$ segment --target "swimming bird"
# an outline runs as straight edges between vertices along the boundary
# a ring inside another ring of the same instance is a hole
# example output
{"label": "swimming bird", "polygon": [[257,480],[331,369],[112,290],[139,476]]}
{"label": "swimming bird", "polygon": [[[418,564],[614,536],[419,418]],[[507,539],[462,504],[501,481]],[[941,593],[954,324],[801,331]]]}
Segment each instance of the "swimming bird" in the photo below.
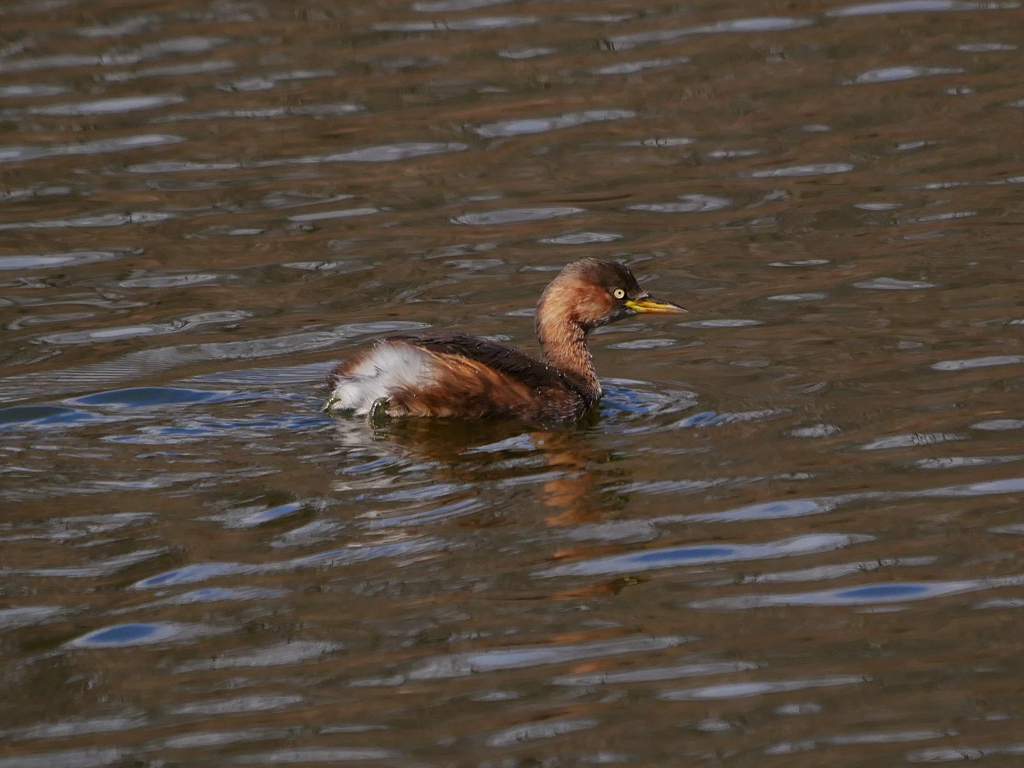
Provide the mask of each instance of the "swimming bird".
{"label": "swimming bird", "polygon": [[543,292],[536,310],[536,331],[544,355],[541,361],[507,345],[462,333],[430,333],[390,336],[334,369],[329,378],[330,395],[323,409],[328,412],[390,417],[413,417],[506,418],[542,423],[573,422],[587,413],[600,399],[602,391],[586,341],[592,329],[638,314],[675,314],[687,311],[682,306],[652,297],[638,282],[630,270],[620,263],[587,258],[567,265]]}

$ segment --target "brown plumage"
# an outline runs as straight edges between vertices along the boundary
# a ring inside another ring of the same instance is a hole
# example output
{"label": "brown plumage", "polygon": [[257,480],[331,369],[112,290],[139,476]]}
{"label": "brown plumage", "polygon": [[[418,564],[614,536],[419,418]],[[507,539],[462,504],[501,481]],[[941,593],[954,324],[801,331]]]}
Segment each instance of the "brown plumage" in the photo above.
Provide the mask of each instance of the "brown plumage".
{"label": "brown plumage", "polygon": [[544,291],[536,312],[537,333],[544,355],[543,362],[524,354],[512,347],[465,334],[423,334],[394,336],[381,340],[375,347],[338,366],[330,377],[331,395],[324,409],[330,412],[350,411],[360,415],[380,410],[390,416],[489,418],[511,418],[536,422],[564,422],[579,419],[600,400],[601,389],[586,342],[586,335],[596,327],[639,313],[672,314],[685,311],[677,305],[655,299],[640,287],[630,270],[617,262],[586,259],[569,264]]}

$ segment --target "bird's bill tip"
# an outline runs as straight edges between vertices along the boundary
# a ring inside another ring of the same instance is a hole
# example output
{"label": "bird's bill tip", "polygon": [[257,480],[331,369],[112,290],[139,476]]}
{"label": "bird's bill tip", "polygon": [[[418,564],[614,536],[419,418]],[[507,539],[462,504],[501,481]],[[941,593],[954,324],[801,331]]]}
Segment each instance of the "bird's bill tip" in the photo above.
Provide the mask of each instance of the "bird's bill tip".
{"label": "bird's bill tip", "polygon": [[629,300],[624,303],[628,308],[638,313],[663,314],[678,314],[688,312],[685,308],[672,302],[662,300],[649,296],[635,300]]}

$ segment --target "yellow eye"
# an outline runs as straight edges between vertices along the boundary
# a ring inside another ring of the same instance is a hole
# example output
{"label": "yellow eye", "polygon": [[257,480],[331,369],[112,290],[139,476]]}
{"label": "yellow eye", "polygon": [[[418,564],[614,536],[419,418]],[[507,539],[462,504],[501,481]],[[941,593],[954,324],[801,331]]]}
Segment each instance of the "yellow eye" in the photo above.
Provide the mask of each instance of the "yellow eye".
{"label": "yellow eye", "polygon": [[626,293],[623,289],[619,288],[613,291],[614,298],[618,299],[622,299],[626,297]]}

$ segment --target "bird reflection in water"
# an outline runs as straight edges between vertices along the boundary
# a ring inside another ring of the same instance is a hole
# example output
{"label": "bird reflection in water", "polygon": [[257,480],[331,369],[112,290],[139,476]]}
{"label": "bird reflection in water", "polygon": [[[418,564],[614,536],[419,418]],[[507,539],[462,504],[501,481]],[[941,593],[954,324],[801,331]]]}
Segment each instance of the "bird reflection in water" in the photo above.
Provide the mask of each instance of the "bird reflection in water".
{"label": "bird reflection in water", "polygon": [[[512,421],[431,420],[421,419],[396,420],[382,426],[374,426],[362,420],[343,420],[336,422],[336,437],[352,465],[379,467],[374,478],[352,482],[355,478],[337,481],[336,490],[349,490],[355,486],[389,488],[393,483],[393,475],[382,470],[397,464],[407,468],[414,466],[431,476],[426,484],[432,486],[465,486],[468,490],[485,484],[510,487],[528,485],[540,485],[539,501],[548,510],[544,517],[546,525],[557,526],[599,521],[603,510],[615,502],[601,491],[602,478],[610,475],[611,452],[595,450],[587,441],[587,422],[597,419],[595,414],[571,428],[544,429]],[[494,509],[463,519],[462,525],[486,527]]]}

